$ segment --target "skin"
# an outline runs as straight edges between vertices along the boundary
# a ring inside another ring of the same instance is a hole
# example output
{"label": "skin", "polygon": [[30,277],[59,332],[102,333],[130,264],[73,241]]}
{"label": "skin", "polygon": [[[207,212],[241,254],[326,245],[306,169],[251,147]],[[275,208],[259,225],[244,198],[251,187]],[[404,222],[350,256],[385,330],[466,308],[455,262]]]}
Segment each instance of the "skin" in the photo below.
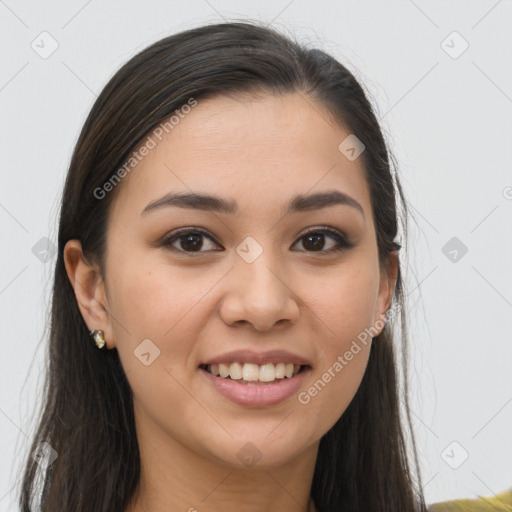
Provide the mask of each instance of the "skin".
{"label": "skin", "polygon": [[[296,395],[274,406],[255,408],[236,405],[219,394],[202,376],[197,366],[211,357],[236,349],[287,349],[310,360],[313,371],[300,391],[307,390],[351,345],[360,333],[372,326],[389,309],[396,280],[397,259],[392,259],[387,272],[379,267],[374,222],[361,157],[351,162],[337,148],[350,132],[334,120],[325,106],[297,93],[277,97],[273,95],[204,98],[122,181],[111,210],[107,229],[106,278],[103,282],[96,266],[85,261],[79,240],[70,240],[65,247],[66,268],[87,328],[104,330],[108,349],[116,347],[133,391],[135,416],[142,465],[140,486],[127,512],[210,511],[240,511],[295,512],[308,510],[310,490],[319,441],[345,411],[361,383],[372,343],[368,343],[307,405],[299,402]],[[210,193],[239,203],[239,216],[178,208],[161,208],[141,216],[146,205],[169,192]],[[335,189],[344,192],[362,204],[364,215],[346,204],[283,216],[280,209],[294,196]],[[338,244],[327,233],[316,252],[304,237],[305,229],[327,225],[346,234],[356,247],[328,255],[327,251]],[[202,237],[203,246],[195,250],[182,239],[172,243],[177,252],[156,244],[179,227],[203,227],[214,238]],[[236,247],[249,235],[263,247],[263,253],[250,265],[236,253]],[[161,353],[149,366],[143,365],[133,350],[148,337]],[[236,455],[250,441],[262,456],[253,467],[246,467]]]}

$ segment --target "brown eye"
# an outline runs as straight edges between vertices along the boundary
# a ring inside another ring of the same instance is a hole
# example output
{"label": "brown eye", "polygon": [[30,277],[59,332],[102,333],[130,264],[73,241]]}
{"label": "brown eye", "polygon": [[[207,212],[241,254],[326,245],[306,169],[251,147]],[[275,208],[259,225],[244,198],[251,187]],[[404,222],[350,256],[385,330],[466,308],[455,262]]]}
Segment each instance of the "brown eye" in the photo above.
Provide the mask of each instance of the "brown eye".
{"label": "brown eye", "polygon": [[208,252],[202,250],[204,243],[204,237],[216,244],[215,240],[204,232],[196,228],[192,229],[190,228],[186,228],[182,230],[179,230],[163,240],[160,245],[168,248],[174,251],[186,253],[201,252]]}
{"label": "brown eye", "polygon": [[[323,254],[337,252],[355,247],[354,246],[345,235],[340,232],[335,231],[331,229],[320,228],[314,228],[301,237],[298,242],[302,241],[302,245],[306,250],[306,252],[318,252]],[[334,246],[325,250],[326,238],[332,238],[335,242]]]}

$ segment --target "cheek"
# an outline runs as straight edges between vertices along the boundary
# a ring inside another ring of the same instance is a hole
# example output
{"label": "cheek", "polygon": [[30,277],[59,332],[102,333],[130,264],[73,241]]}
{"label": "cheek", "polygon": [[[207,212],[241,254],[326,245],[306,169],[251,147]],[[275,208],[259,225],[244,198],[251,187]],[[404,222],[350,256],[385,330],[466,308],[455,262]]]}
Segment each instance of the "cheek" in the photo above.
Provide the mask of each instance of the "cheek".
{"label": "cheek", "polygon": [[[113,302],[112,315],[115,320],[113,324],[117,348],[125,371],[133,378],[140,373],[141,362],[136,356],[140,353],[149,352],[152,359],[156,353],[155,363],[151,363],[152,373],[146,378],[155,384],[161,379],[167,381],[170,374],[162,373],[158,378],[153,370],[157,368],[170,373],[181,381],[189,377],[189,372],[195,369],[194,350],[199,334],[207,328],[206,323],[212,318],[210,295],[204,295],[214,287],[220,276],[212,272],[198,273],[197,269],[179,269],[154,258],[142,257],[138,258],[132,253],[132,258],[119,261],[111,273],[112,278]],[[134,382],[136,386],[142,385]]]}
{"label": "cheek", "polygon": [[314,294],[308,293],[308,305],[322,322],[321,324],[325,334],[323,345],[326,353],[331,357],[341,351],[347,350],[353,340],[372,325],[378,294],[378,269],[369,259],[366,265],[363,258],[357,258],[359,263],[339,269],[336,273],[332,273],[324,282],[309,283],[309,290],[316,290]]}
{"label": "cheek", "polygon": [[366,369],[371,346],[371,341],[365,344],[357,342],[348,344],[347,350],[340,351],[332,357],[326,365],[318,369],[315,376],[298,396],[298,401],[302,406],[316,426],[311,430],[326,432],[333,426],[344,413],[357,392]]}
{"label": "cheek", "polygon": [[112,312],[120,322],[126,323],[126,330],[121,330],[120,335],[126,338],[126,331],[130,331],[130,338],[136,339],[148,337],[163,341],[165,335],[169,336],[169,331],[180,328],[180,323],[186,316],[194,304],[198,303],[204,291],[209,286],[207,282],[200,282],[195,278],[184,272],[163,263],[161,259],[142,257],[138,258],[134,255],[129,260],[119,261],[116,265],[112,273],[113,278],[111,286],[114,291],[114,302],[115,307]]}
{"label": "cheek", "polygon": [[372,321],[378,290],[378,271],[369,263],[366,267],[362,264],[340,272],[317,288],[317,294],[309,294],[310,301],[308,305],[321,320],[319,338],[319,364],[314,375],[305,387],[302,394],[298,396],[299,402],[304,405],[318,424],[325,428],[334,424],[347,408],[358,389],[366,368],[371,346],[371,335],[367,334]]}
{"label": "cheek", "polygon": [[164,263],[137,257],[132,253],[132,258],[119,261],[111,273],[111,285],[113,292],[113,324],[119,356],[136,401],[146,415],[153,417],[156,421],[166,423],[169,419],[167,411],[180,410],[182,404],[191,401],[182,383],[189,379],[187,362],[196,337],[193,332],[201,328],[197,321],[197,313],[201,307],[201,297],[214,283],[199,283],[184,272],[177,272]]}
{"label": "cheek", "polygon": [[298,396],[298,401],[305,407],[316,426],[315,430],[328,431],[343,414],[356,394],[366,369],[371,348],[372,338],[368,333],[367,328],[369,315],[368,306],[359,308],[350,303],[345,310],[338,310],[337,322],[333,315],[331,323],[335,336],[329,331],[325,331],[319,352],[319,363],[309,381]]}

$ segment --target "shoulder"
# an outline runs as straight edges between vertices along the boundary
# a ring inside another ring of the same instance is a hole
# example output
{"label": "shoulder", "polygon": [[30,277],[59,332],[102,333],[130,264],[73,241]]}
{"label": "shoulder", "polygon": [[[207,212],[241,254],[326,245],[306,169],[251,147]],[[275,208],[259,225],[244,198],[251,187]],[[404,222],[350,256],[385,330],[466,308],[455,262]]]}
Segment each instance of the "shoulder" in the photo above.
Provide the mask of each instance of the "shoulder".
{"label": "shoulder", "polygon": [[512,511],[512,488],[504,492],[493,497],[479,497],[476,499],[464,499],[451,501],[447,501],[433,504],[428,508],[428,512],[485,512]]}

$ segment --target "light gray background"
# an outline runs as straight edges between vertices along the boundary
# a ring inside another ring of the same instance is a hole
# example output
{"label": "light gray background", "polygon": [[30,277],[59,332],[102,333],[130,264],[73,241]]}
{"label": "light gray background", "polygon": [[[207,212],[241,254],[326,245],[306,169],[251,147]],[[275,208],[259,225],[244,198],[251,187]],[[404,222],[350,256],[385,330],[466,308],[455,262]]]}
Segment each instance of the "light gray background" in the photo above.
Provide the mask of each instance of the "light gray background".
{"label": "light gray background", "polygon": [[[406,276],[410,309],[412,409],[426,495],[428,502],[498,493],[512,485],[512,342],[512,178],[511,163],[512,63],[511,1],[344,1],[278,0],[263,2],[208,0],[132,2],[91,0],[39,2],[0,0],[0,38],[2,50],[0,73],[1,143],[2,147],[0,205],[1,241],[0,309],[2,313],[0,411],[0,512],[14,511],[12,487],[33,426],[30,420],[40,386],[46,309],[49,302],[54,255],[44,264],[31,250],[45,236],[55,243],[58,203],[73,146],[90,107],[109,77],[129,58],[154,41],[172,33],[209,22],[235,18],[260,18],[334,54],[362,80],[373,95],[385,133],[399,162],[399,171],[418,223],[412,223]],[[469,250],[454,262],[441,251],[450,238],[457,237]],[[30,47],[32,42],[49,49],[49,40],[40,41],[45,30],[58,42],[58,49],[45,60]],[[460,56],[464,44],[455,31],[470,45]]]}

